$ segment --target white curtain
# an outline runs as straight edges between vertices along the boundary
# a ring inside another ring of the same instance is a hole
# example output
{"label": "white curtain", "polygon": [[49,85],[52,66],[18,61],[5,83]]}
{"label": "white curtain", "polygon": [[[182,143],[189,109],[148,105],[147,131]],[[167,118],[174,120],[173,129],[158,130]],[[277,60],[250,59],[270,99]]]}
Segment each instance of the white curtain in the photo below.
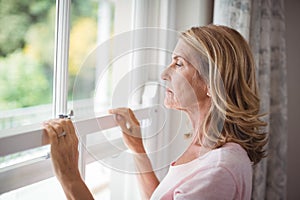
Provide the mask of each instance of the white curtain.
{"label": "white curtain", "polygon": [[212,23],[226,25],[232,27],[239,31],[249,42],[254,54],[256,62],[258,82],[261,95],[262,112],[270,114],[265,118],[269,124],[267,128],[269,135],[269,142],[267,148],[268,154],[267,158],[263,159],[258,165],[254,167],[252,199],[260,200],[265,199],[275,200],[278,199],[286,199],[286,162],[287,140],[287,99],[286,66],[285,27],[284,4],[284,0],[215,0],[214,11],[214,19]]}

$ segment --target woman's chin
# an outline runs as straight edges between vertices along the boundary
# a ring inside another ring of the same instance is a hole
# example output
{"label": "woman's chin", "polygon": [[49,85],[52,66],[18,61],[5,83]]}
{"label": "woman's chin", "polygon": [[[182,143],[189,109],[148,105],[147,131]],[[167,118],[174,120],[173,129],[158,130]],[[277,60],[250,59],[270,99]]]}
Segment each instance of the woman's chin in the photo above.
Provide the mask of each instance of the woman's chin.
{"label": "woman's chin", "polygon": [[179,106],[177,106],[179,105],[173,102],[170,102],[165,100],[164,102],[164,106],[169,109],[177,110],[181,110],[183,109]]}
{"label": "woman's chin", "polygon": [[164,106],[169,109],[173,109],[173,105],[171,104],[169,104],[171,103],[165,100],[164,102]]}
{"label": "woman's chin", "polygon": [[170,105],[165,102],[164,101],[164,106],[169,109],[172,109]]}

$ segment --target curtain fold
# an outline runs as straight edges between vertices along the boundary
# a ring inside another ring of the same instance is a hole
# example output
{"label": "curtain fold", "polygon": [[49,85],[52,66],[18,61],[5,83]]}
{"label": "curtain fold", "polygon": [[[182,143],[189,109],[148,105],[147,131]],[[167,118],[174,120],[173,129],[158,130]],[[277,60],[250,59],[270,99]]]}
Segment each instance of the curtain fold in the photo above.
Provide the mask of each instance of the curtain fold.
{"label": "curtain fold", "polygon": [[284,0],[215,0],[214,9],[214,18],[213,23],[228,26],[236,29],[247,39],[253,51],[257,68],[257,76],[259,88],[261,96],[261,112],[269,114],[264,118],[268,123],[266,130],[269,134],[269,141],[266,147],[268,153],[268,157],[262,160],[259,164],[254,167],[252,199],[258,199],[256,200],[267,199],[273,200],[280,199],[286,199],[286,162],[287,140],[287,98],[286,65],[285,25],[284,6]]}

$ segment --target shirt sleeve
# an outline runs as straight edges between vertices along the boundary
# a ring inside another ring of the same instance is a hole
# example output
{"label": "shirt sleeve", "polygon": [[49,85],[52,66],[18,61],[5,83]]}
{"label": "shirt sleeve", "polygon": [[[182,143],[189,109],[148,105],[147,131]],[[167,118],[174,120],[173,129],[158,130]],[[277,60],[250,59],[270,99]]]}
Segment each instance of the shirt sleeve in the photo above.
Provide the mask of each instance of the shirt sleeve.
{"label": "shirt sleeve", "polygon": [[212,200],[216,199],[229,200],[235,199],[237,191],[237,186],[235,181],[231,173],[227,169],[220,167],[215,167],[195,173],[185,179],[182,184],[179,185],[174,191],[173,196],[175,200]]}

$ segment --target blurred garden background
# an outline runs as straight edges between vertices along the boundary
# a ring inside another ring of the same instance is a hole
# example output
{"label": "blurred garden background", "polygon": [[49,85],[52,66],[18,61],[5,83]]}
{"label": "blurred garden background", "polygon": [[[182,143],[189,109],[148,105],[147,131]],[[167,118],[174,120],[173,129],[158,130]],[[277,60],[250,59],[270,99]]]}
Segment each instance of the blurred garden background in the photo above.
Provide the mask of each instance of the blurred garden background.
{"label": "blurred garden background", "polygon": [[[53,72],[55,33],[55,24],[56,4],[55,0],[0,0],[0,103],[0,130],[26,124],[30,117],[26,113],[33,115],[37,112],[45,112],[45,118],[51,117],[52,101]],[[71,15],[69,59],[69,98],[72,94],[72,86],[78,71],[88,52],[96,46],[97,34],[97,18],[98,7],[101,1],[97,0],[81,1],[83,0],[72,0],[71,7]],[[42,114],[40,113],[39,120],[40,122]],[[27,119],[21,117],[25,114]],[[30,123],[36,122],[32,119]]]}

